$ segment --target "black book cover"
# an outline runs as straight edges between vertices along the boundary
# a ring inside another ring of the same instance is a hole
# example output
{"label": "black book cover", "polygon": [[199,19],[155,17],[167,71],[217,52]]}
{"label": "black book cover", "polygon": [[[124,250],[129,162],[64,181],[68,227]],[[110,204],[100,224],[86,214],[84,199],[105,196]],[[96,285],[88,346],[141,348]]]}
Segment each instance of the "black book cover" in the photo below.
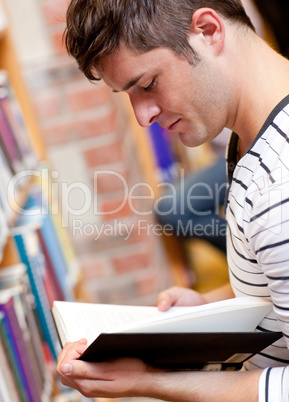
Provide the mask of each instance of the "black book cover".
{"label": "black book cover", "polygon": [[245,332],[231,333],[226,333],[141,333],[105,333],[100,335],[86,350],[80,357],[81,360],[95,362],[99,362],[122,357],[133,357],[138,358],[151,365],[156,366],[173,369],[201,369],[205,367],[209,364],[217,364],[221,366],[221,369],[232,368],[237,369],[241,367],[243,362],[279,339],[283,333],[269,332]]}

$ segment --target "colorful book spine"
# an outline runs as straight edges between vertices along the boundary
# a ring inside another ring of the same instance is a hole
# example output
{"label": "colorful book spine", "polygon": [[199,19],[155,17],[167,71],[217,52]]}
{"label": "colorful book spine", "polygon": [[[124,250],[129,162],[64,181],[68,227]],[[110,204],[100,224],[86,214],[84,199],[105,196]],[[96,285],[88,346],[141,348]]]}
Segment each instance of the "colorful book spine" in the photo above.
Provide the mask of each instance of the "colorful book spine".
{"label": "colorful book spine", "polygon": [[[27,169],[35,168],[38,158],[30,137],[30,134],[24,118],[22,110],[9,79],[8,74],[5,70],[0,70],[0,184],[1,188],[0,201],[0,208],[4,211],[7,223],[10,224],[13,214],[13,207],[15,199],[20,195],[19,191],[28,183],[28,176],[15,181],[14,195],[14,199],[8,199],[8,186],[14,175]],[[7,237],[7,231],[4,236],[4,231],[0,231],[0,257],[2,254],[4,245]],[[5,229],[1,214],[0,219],[0,227]]]}
{"label": "colorful book spine", "polygon": [[2,401],[25,402],[25,397],[23,389],[21,384],[18,380],[18,374],[14,367],[14,363],[9,346],[7,346],[8,342],[8,335],[5,329],[5,317],[3,313],[0,313],[0,369],[0,381],[2,378],[2,383],[0,386],[0,390],[8,387],[6,398],[2,396]]}
{"label": "colorful book spine", "polygon": [[3,316],[0,322],[0,336],[2,337],[3,343],[6,353],[7,358],[8,358],[13,375],[21,402],[27,402],[27,393],[25,389],[25,382],[22,374],[20,368],[19,364],[17,360],[17,355],[11,337],[7,328],[7,320],[4,314],[2,312]]}
{"label": "colorful book spine", "polygon": [[44,285],[43,280],[43,274],[45,270],[44,257],[39,246],[37,236],[34,229],[28,226],[22,226],[13,228],[13,234],[21,260],[26,266],[32,292],[35,299],[37,315],[40,323],[44,338],[48,344],[53,357],[56,359],[60,349],[57,335],[50,312],[50,305]]}
{"label": "colorful book spine", "polygon": [[31,366],[30,364],[30,360],[21,329],[16,313],[12,296],[6,301],[0,303],[0,310],[6,317],[7,321],[7,331],[12,342],[14,348],[25,389],[27,393],[27,397],[28,401],[35,402],[41,402],[41,393],[37,385],[37,382]]}
{"label": "colorful book spine", "polygon": [[[67,271],[71,282],[69,287],[72,287],[79,283],[80,276],[80,267],[70,241],[67,229],[63,227],[61,214],[59,211],[59,199],[49,190],[53,184],[56,184],[51,175],[46,173],[50,171],[47,165],[41,165],[41,180],[35,180],[35,187],[34,196],[38,201],[38,206],[44,198],[47,211],[51,218],[51,223],[53,226],[57,241],[61,250]],[[54,208],[54,212],[53,212],[52,205]],[[40,186],[41,188],[41,195],[40,192]]]}
{"label": "colorful book spine", "polygon": [[10,83],[8,75],[5,70],[0,70],[0,109],[2,116],[3,129],[6,131],[5,139],[9,142],[9,152],[13,152],[15,157],[17,157],[20,166],[24,169],[28,169],[34,167],[37,160],[36,154],[30,138],[30,135],[18,100]]}
{"label": "colorful book spine", "polygon": [[29,216],[25,215],[25,211],[41,207],[44,212],[41,216],[41,223],[37,231],[44,256],[46,256],[48,267],[53,268],[51,275],[57,278],[57,285],[59,293],[59,298],[63,300],[74,300],[73,288],[74,282],[69,270],[63,247],[60,241],[59,236],[54,223],[47,200],[41,196],[38,186],[35,186],[30,193],[26,203],[23,208],[24,213],[24,217],[18,221],[22,224],[34,218]]}
{"label": "colorful book spine", "polygon": [[21,155],[16,144],[15,138],[12,133],[11,127],[10,127],[3,109],[3,106],[1,102],[1,91],[0,94],[0,126],[1,144],[2,148],[7,156],[10,164],[11,169],[14,175],[21,170],[22,166],[21,161]]}
{"label": "colorful book spine", "polygon": [[[34,298],[32,294],[26,267],[23,263],[17,263],[0,268],[0,300],[10,297],[13,298],[14,307],[29,358],[29,364],[33,373],[33,379],[39,392],[42,401],[49,400],[44,398],[51,395],[52,375],[49,368],[51,361],[51,351],[48,356],[44,351],[48,345],[43,338],[36,312]],[[0,337],[3,341],[3,345],[11,368],[11,374],[15,381],[21,402],[27,402],[28,395],[25,390],[25,382],[22,378],[17,354],[11,338],[7,332],[6,327],[7,317],[3,314],[2,321],[0,312]]]}
{"label": "colorful book spine", "polygon": [[45,260],[45,264],[47,269],[46,273],[46,277],[44,281],[45,290],[46,290],[49,302],[51,308],[54,300],[65,300],[65,296],[58,279],[57,272],[56,274],[51,256],[46,246],[45,238],[44,237],[41,228],[37,228],[36,231],[39,241]]}

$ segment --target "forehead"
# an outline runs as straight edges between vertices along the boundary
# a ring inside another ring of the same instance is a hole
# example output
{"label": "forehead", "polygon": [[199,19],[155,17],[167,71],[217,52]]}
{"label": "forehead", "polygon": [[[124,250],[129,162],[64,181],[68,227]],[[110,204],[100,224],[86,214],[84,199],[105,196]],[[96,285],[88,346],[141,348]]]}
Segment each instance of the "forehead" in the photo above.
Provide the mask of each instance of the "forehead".
{"label": "forehead", "polygon": [[172,63],[177,56],[170,50],[165,48],[158,48],[142,53],[137,53],[125,47],[121,47],[108,56],[105,57],[102,61],[99,75],[104,81],[108,85],[112,88],[118,91],[123,89],[126,83],[132,80],[136,77],[147,76],[151,74],[159,73],[163,70],[164,66]]}

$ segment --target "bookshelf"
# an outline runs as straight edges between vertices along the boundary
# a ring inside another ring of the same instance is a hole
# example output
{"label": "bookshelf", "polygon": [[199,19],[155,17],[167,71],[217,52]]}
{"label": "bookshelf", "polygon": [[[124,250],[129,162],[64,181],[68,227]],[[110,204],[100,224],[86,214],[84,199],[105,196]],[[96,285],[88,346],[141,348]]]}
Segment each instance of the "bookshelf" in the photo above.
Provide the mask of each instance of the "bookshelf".
{"label": "bookshelf", "polygon": [[[0,52],[1,56],[0,63],[0,68],[9,72],[9,77],[21,107],[31,134],[36,151],[41,158],[45,158],[45,149],[43,144],[37,122],[24,81],[20,71],[20,67],[15,52],[12,41],[11,36],[7,27],[2,30],[2,32],[0,27]],[[0,10],[0,16],[1,14],[1,8]]]}
{"label": "bookshelf", "polygon": [[14,50],[10,34],[5,22],[4,14],[0,8],[0,193],[0,357],[1,361],[0,380],[0,400],[11,402],[44,402],[52,401],[55,395],[64,392],[56,377],[55,366],[60,347],[50,310],[53,300],[74,300],[79,278],[78,267],[66,234],[60,224],[59,216],[52,213],[51,198],[48,187],[52,184],[49,174],[43,174],[44,170],[49,172],[49,166],[37,123]]}

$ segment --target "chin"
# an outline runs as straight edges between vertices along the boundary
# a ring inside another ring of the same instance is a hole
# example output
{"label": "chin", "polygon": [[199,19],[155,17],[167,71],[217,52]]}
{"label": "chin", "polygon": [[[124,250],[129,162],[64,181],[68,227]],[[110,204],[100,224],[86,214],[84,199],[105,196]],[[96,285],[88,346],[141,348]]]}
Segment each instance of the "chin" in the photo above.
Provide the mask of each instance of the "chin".
{"label": "chin", "polygon": [[190,147],[196,147],[201,145],[205,143],[207,141],[205,140],[202,141],[200,138],[194,136],[193,134],[189,133],[178,132],[179,137],[181,141],[185,146]]}

